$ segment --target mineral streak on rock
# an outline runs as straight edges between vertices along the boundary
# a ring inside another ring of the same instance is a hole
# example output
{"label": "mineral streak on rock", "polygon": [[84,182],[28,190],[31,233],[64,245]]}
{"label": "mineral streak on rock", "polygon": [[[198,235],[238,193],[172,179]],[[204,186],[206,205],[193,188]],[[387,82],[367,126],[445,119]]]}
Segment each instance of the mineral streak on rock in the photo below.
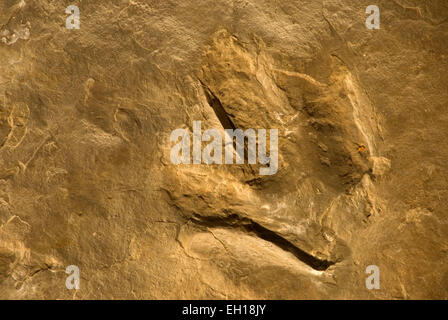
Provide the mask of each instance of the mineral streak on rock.
{"label": "mineral streak on rock", "polygon": [[[427,1],[291,0],[206,0],[202,1],[148,0],[73,1],[80,11],[80,29],[66,29],[66,0],[4,0],[0,4],[0,299],[448,299],[448,148],[448,74],[448,3],[444,0]],[[278,129],[278,171],[272,175],[259,175],[264,164],[172,164],[170,133],[179,127],[192,133],[194,121],[201,121],[202,130],[216,129],[224,135],[225,129]],[[380,29],[366,28],[367,6],[378,5],[381,17]],[[367,266],[378,266],[381,278],[380,289],[366,289]],[[66,267],[78,266],[81,278],[79,290],[66,287]]]}

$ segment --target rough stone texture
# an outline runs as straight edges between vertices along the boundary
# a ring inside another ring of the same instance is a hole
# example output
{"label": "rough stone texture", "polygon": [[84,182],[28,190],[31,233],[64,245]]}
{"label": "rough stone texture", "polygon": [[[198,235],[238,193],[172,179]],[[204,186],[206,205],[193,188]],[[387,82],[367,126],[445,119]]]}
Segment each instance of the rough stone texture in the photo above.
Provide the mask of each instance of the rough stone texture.
{"label": "rough stone texture", "polygon": [[[270,299],[448,299],[448,111],[448,3],[444,0],[320,0],[107,0],[51,1],[37,0],[1,0],[0,13],[0,298],[7,299]],[[177,128],[190,128],[195,120],[201,120],[204,128],[279,128],[279,171],[273,176],[259,176],[258,165],[173,165],[170,160],[170,133]],[[381,9],[381,30],[367,30],[365,8],[374,3]],[[74,3],[81,9],[81,29],[67,30],[65,8]],[[366,266],[377,265],[381,272],[381,290],[366,290]],[[67,265],[80,266],[81,290],[68,290],[65,286]]]}

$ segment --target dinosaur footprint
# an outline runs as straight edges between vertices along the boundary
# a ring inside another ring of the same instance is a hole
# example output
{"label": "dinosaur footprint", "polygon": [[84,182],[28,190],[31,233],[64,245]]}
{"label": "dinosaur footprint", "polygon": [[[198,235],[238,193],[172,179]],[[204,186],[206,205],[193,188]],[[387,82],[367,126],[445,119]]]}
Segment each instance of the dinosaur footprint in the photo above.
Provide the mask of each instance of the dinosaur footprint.
{"label": "dinosaur footprint", "polygon": [[10,128],[10,130],[5,142],[4,142],[3,146],[10,149],[14,149],[20,145],[26,135],[28,131],[27,124],[29,117],[30,111],[28,107],[25,103],[15,103],[12,108],[11,112],[7,119],[7,122]]}

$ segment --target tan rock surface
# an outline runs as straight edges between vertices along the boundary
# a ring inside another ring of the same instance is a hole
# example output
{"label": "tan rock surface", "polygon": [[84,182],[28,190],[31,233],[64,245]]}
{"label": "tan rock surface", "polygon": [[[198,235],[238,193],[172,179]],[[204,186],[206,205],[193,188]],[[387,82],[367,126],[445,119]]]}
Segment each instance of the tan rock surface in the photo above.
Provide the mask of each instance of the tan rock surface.
{"label": "tan rock surface", "polygon": [[[67,1],[5,0],[0,2],[0,299],[416,299],[448,299],[448,49],[448,5],[446,1],[390,0],[367,1],[344,0],[303,1],[217,0],[179,1],[163,0],[79,0],[81,29],[68,30],[65,26]],[[203,128],[279,129],[279,169],[275,175],[259,175],[260,165],[175,165],[170,162],[171,132],[180,127],[192,131],[193,121],[201,121]],[[381,11],[381,29],[372,31],[365,27],[367,5],[377,4]],[[80,268],[81,289],[67,290],[65,269],[71,264]],[[369,264],[380,267],[380,290],[368,290],[365,284]]]}

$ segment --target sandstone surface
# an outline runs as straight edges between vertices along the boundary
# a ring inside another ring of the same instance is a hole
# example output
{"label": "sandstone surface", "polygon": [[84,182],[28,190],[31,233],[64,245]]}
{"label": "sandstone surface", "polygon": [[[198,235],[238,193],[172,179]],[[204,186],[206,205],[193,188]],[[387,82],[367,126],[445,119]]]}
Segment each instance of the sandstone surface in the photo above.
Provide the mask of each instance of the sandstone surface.
{"label": "sandstone surface", "polygon": [[[0,0],[0,299],[448,299],[448,3],[444,0],[184,0]],[[193,121],[201,121],[203,129],[278,129],[278,171],[272,175],[259,175],[261,164],[209,165],[172,164],[170,133],[179,127],[193,132]],[[80,10],[80,29],[66,29],[66,7],[75,4]],[[366,267],[376,264],[380,271],[380,289],[366,289]],[[80,290],[66,288],[66,266],[80,267]],[[380,29],[368,29],[365,24],[369,4],[380,7]]]}

